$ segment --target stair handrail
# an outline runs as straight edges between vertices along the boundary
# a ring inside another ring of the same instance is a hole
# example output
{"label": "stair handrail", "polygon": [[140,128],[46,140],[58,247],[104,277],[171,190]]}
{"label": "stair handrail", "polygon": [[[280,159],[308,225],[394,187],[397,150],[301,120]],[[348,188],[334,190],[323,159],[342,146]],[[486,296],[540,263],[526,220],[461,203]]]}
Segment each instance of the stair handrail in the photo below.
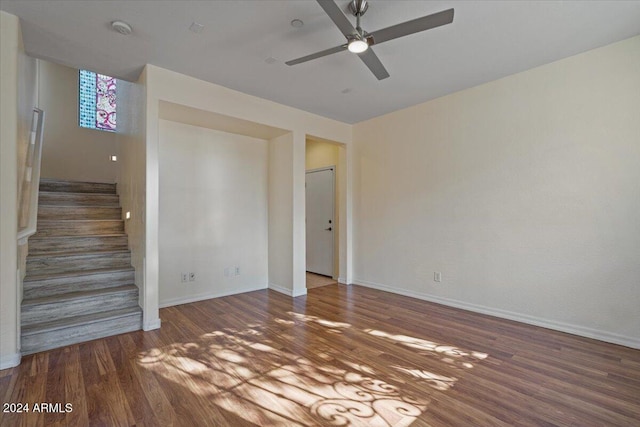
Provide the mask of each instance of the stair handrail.
{"label": "stair handrail", "polygon": [[28,238],[37,231],[37,219],[40,175],[42,151],[43,139],[43,130],[45,113],[42,109],[34,108],[33,110],[30,137],[26,155],[24,172],[20,188],[18,220],[18,233],[17,238],[20,245],[25,244]]}

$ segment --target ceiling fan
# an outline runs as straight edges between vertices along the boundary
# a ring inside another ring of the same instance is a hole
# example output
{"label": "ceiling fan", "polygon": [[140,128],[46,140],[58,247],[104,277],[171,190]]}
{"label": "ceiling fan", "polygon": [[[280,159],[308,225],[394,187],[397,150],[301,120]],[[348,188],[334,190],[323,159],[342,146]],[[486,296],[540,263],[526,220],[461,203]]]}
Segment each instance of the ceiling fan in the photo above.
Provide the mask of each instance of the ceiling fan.
{"label": "ceiling fan", "polygon": [[286,62],[290,66],[305,62],[346,50],[356,53],[365,64],[379,80],[387,78],[389,74],[377,56],[370,47],[394,39],[448,24],[453,21],[454,9],[450,9],[395,25],[369,33],[360,28],[360,20],[368,8],[368,0],[352,0],[349,4],[349,9],[356,18],[356,24],[355,28],[333,0],[316,0],[346,38],[348,43]]}

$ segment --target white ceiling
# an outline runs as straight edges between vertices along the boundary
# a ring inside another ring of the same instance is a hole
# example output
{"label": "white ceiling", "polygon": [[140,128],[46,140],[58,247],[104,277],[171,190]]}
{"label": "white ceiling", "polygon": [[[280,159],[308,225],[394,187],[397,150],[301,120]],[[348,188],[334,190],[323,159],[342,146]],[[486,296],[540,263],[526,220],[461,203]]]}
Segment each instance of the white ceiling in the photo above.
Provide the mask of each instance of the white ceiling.
{"label": "white ceiling", "polygon": [[[31,55],[78,68],[84,68],[134,81],[144,65],[149,63],[257,96],[348,123],[361,121],[640,34],[640,1],[393,1],[373,0],[361,23],[368,32],[453,7],[456,15],[452,24],[377,45],[374,50],[392,77],[379,82],[358,58],[346,51],[292,67],[285,65],[285,61],[345,43],[344,37],[315,1],[267,1],[197,1],[1,0],[0,8],[21,18],[25,50]],[[110,22],[123,19],[133,27],[133,33],[126,37],[111,30]],[[194,20],[206,26],[199,35],[188,30]],[[296,18],[304,20],[303,28],[292,28],[290,21]],[[337,0],[338,5],[346,12],[348,0]],[[268,64],[266,58],[276,58],[276,62]]]}

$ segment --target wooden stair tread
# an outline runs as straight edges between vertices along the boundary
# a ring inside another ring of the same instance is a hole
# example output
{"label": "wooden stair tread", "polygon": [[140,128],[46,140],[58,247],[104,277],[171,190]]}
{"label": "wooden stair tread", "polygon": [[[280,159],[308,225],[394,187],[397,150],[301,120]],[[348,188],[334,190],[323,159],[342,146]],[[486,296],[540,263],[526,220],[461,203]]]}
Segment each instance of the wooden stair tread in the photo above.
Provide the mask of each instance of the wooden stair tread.
{"label": "wooden stair tread", "polygon": [[121,317],[125,317],[142,313],[142,309],[138,306],[121,309],[101,312],[89,315],[77,316],[54,321],[40,323],[24,326],[21,330],[21,335],[25,336],[58,330],[78,325],[96,323]]}
{"label": "wooden stair tread", "polygon": [[122,219],[122,208],[119,206],[86,206],[53,205],[43,205],[39,206],[37,215],[39,221],[74,220],[109,220]]}
{"label": "wooden stair tread", "polygon": [[79,223],[88,223],[103,222],[107,222],[124,221],[121,219],[65,219],[44,219],[42,220],[38,220],[38,224],[41,225],[40,223],[62,223],[67,224],[72,222]]}
{"label": "wooden stair tread", "polygon": [[100,250],[84,251],[62,252],[47,254],[28,255],[28,259],[32,261],[45,258],[62,257],[71,257],[75,256],[80,257],[91,257],[107,255],[112,254],[117,254],[130,253],[129,249],[114,250],[108,249],[110,250]]}
{"label": "wooden stair tread", "polygon": [[116,194],[116,184],[114,183],[91,182],[85,181],[74,181],[48,178],[50,179],[40,179],[40,187],[44,189],[41,191],[58,192],[62,192],[64,193],[69,192],[69,189],[73,189],[78,192],[93,194]]}
{"label": "wooden stair tread", "polygon": [[[104,209],[117,209],[121,206],[115,206],[93,205],[85,205],[81,206],[73,205],[62,205],[64,204],[46,205],[46,204],[41,206],[49,209],[57,209],[61,208],[76,209],[97,208]],[[101,193],[85,193],[92,195],[101,195]],[[84,193],[75,193],[78,194],[86,194]],[[108,195],[111,196],[116,196],[114,195]]]}
{"label": "wooden stair tread", "polygon": [[27,275],[22,283],[33,282],[49,279],[55,278],[72,277],[94,275],[111,272],[115,273],[125,271],[134,271],[134,268],[131,266],[121,266],[123,267],[105,268],[101,269],[85,270],[78,270],[38,275]]}
{"label": "wooden stair tread", "polygon": [[117,234],[125,232],[124,221],[120,219],[114,220],[88,221],[65,221],[49,222],[39,221],[38,225],[38,229],[35,235],[37,238],[59,236],[74,236],[78,237],[92,235],[106,235]]}
{"label": "wooden stair tread", "polygon": [[95,196],[107,198],[118,198],[118,195],[115,193],[100,193],[78,192],[72,192],[50,191],[39,191],[40,195],[48,196],[50,195],[62,197],[66,196],[79,197],[93,197]]}
{"label": "wooden stair tread", "polygon": [[49,241],[51,239],[67,239],[90,238],[98,238],[107,237],[105,238],[114,237],[127,237],[127,233],[114,233],[110,234],[92,234],[74,235],[52,236],[39,236],[33,235],[35,236],[29,238],[30,243],[34,240],[45,240]]}
{"label": "wooden stair tread", "polygon": [[107,209],[118,210],[123,208],[118,205],[112,205],[114,206],[108,205],[80,205],[82,206],[74,205],[52,204],[44,204],[38,207],[46,208],[44,209],[48,210],[69,209],[77,210],[82,209]]}
{"label": "wooden stair tread", "polygon": [[117,194],[101,193],[83,193],[59,192],[39,191],[39,205],[44,206],[58,206],[62,205],[67,206],[94,206],[119,207],[119,197]]}
{"label": "wooden stair tread", "polygon": [[29,240],[29,256],[50,255],[54,255],[69,252],[90,252],[110,250],[129,250],[127,234],[82,235],[41,236],[41,238]]}
{"label": "wooden stair tread", "polygon": [[133,284],[115,287],[91,290],[74,292],[30,299],[24,299],[21,304],[23,308],[55,302],[67,302],[76,299],[81,299],[91,297],[97,297],[105,295],[123,292],[137,291],[139,289]]}
{"label": "wooden stair tread", "polygon": [[76,271],[93,270],[99,268],[118,268],[131,265],[131,251],[125,248],[115,250],[111,248],[102,251],[66,252],[62,254],[53,253],[49,254],[36,254],[28,256],[26,262],[26,268],[27,274],[45,274],[62,272],[67,271]]}

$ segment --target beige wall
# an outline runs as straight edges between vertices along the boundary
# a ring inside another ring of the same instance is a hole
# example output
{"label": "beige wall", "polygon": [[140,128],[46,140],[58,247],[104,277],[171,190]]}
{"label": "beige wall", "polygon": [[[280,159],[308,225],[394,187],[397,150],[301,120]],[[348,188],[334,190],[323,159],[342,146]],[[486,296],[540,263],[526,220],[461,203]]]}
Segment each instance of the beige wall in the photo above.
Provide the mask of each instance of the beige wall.
{"label": "beige wall", "polygon": [[39,92],[40,108],[46,112],[41,178],[54,178],[95,182],[116,182],[117,165],[109,160],[109,156],[117,152],[117,142],[115,133],[82,128],[78,124],[78,70],[46,61],[40,60],[39,80]]}
{"label": "beige wall", "polygon": [[118,84],[118,119],[116,136],[118,147],[117,180],[117,188],[123,213],[130,212],[130,218],[124,222],[132,257],[132,264],[135,269],[135,282],[139,289],[140,307],[145,307],[144,280],[145,246],[145,228],[144,224],[146,188],[145,184],[146,146],[146,126],[145,117],[146,103],[145,76],[143,72],[138,82],[133,83],[120,80]]}
{"label": "beige wall", "polygon": [[340,218],[340,190],[342,186],[340,180],[342,175],[339,170],[340,156],[340,147],[339,145],[307,138],[306,143],[305,162],[306,170],[316,169],[331,166],[335,166],[335,187],[334,192],[335,196],[334,207],[334,250],[333,277],[337,279],[339,275],[340,261],[340,256],[339,252],[340,248],[340,227],[341,223]]}
{"label": "beige wall", "polygon": [[[268,230],[267,207],[267,168],[268,150],[267,141],[166,120],[160,120],[159,169],[160,175],[159,246],[160,272],[159,297],[160,307],[266,288],[268,280],[267,234]],[[195,281],[181,282],[181,272],[195,272]],[[239,274],[235,272],[236,267],[240,269]]]}
{"label": "beige wall", "polygon": [[0,11],[0,196],[0,369],[16,366],[20,362],[19,345],[19,307],[21,296],[18,287],[18,276],[17,271],[19,264],[17,240],[18,196],[19,183],[24,171],[24,161],[30,136],[31,113],[37,103],[36,90],[37,61],[27,56],[24,51],[19,21],[17,17]]}
{"label": "beige wall", "polygon": [[1,199],[0,212],[0,370],[19,364],[19,354],[17,330],[17,251],[17,138],[18,123],[17,116],[18,58],[20,29],[17,17],[0,11],[0,178]]}
{"label": "beige wall", "polygon": [[38,75],[39,61],[25,54],[22,45],[22,38],[20,37],[20,47],[18,58],[18,141],[17,153],[18,157],[17,163],[18,167],[18,195],[20,195],[23,184],[26,160],[30,139],[33,111],[34,107],[38,106]]}
{"label": "beige wall", "polygon": [[306,143],[305,165],[307,170],[331,166],[337,166],[339,162],[339,145],[315,140],[307,138]]}
{"label": "beige wall", "polygon": [[[607,46],[355,125],[355,281],[366,285],[640,348],[640,156],[640,36]],[[433,282],[434,271],[442,272],[442,283]]]}
{"label": "beige wall", "polygon": [[[159,135],[160,103],[165,102],[247,121],[290,132],[292,144],[281,147],[289,152],[281,154],[290,156],[290,188],[284,190],[291,194],[283,203],[282,210],[291,212],[291,220],[288,224],[288,230],[275,236],[273,230],[269,228],[269,240],[280,239],[288,252],[269,252],[269,265],[290,266],[290,270],[282,275],[293,277],[286,287],[279,290],[295,296],[306,293],[305,280],[305,236],[304,213],[305,135],[312,135],[346,144],[351,144],[352,126],[343,123],[242,93],[151,65],[146,66],[147,101],[146,126],[147,149],[146,160],[146,245],[145,292],[148,298],[145,304],[145,316],[157,314],[157,302],[154,309],[151,299],[158,288],[159,279],[159,248],[158,233],[159,193]],[[273,272],[269,269],[270,278]]]}

